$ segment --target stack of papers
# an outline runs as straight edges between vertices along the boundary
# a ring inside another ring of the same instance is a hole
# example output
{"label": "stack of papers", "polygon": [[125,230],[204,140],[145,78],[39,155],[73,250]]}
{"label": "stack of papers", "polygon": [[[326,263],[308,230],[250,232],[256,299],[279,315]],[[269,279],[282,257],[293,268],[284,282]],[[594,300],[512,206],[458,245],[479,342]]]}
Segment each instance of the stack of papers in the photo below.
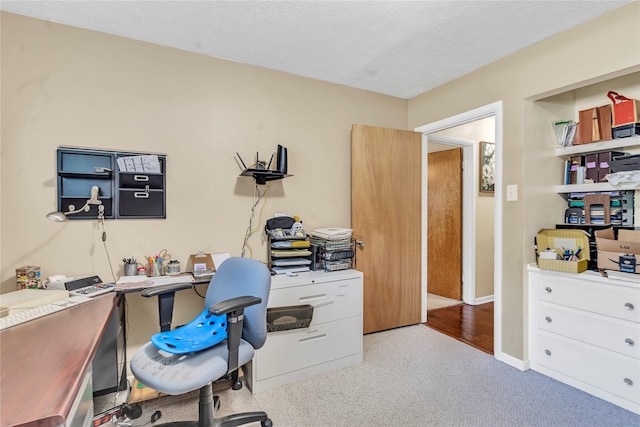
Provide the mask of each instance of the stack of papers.
{"label": "stack of papers", "polygon": [[136,156],[118,157],[117,162],[120,172],[128,172],[151,173],[161,173],[161,167],[158,155],[140,155]]}
{"label": "stack of papers", "polygon": [[316,237],[321,238],[327,240],[343,240],[350,239],[352,234],[352,229],[332,227],[333,228],[325,228],[317,229],[313,230],[310,234]]}
{"label": "stack of papers", "polygon": [[295,273],[308,271],[310,270],[308,266],[285,266],[287,267],[279,266],[274,266],[273,268],[272,266],[272,271],[277,274]]}

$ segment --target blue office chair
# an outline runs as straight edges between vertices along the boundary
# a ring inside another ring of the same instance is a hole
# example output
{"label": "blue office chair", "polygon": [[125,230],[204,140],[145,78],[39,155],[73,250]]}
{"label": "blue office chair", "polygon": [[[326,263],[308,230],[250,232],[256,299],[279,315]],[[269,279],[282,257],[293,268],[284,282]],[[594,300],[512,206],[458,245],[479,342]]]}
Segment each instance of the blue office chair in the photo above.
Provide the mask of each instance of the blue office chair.
{"label": "blue office chair", "polygon": [[[258,411],[235,414],[215,419],[216,402],[212,393],[212,382],[234,372],[237,380],[237,370],[253,358],[254,350],[263,346],[267,336],[266,312],[271,280],[270,272],[263,263],[248,258],[232,257],[222,263],[211,280],[205,298],[205,306],[209,315],[226,317],[212,319],[226,321],[226,339],[218,344],[208,348],[183,354],[172,354],[158,348],[151,342],[146,344],[134,354],[130,365],[132,373],[142,383],[160,392],[171,395],[178,395],[200,389],[199,419],[183,425],[204,426],[235,426],[259,421],[263,427],[269,427],[273,424],[265,412]],[[180,327],[172,332],[180,334]],[[220,333],[219,328],[215,328],[215,334]],[[179,337],[170,342],[181,341]]]}

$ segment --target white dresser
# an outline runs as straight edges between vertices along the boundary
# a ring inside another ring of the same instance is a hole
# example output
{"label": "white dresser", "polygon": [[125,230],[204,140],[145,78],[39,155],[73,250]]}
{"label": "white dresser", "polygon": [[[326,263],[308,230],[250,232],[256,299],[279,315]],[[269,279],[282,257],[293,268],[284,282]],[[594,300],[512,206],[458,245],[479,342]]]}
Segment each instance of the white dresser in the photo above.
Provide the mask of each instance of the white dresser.
{"label": "white dresser", "polygon": [[532,369],[631,411],[640,414],[640,286],[632,282],[605,278],[592,271],[576,274],[540,270],[534,266],[529,266],[529,355]]}
{"label": "white dresser", "polygon": [[254,393],[362,362],[363,330],[362,315],[363,293],[363,273],[351,269],[331,272],[315,271],[300,273],[294,277],[283,275],[273,275],[268,307],[278,307],[311,304],[314,308],[312,321],[309,327],[275,332],[270,332],[264,346],[256,352],[252,362],[245,367],[245,378],[249,386]]}

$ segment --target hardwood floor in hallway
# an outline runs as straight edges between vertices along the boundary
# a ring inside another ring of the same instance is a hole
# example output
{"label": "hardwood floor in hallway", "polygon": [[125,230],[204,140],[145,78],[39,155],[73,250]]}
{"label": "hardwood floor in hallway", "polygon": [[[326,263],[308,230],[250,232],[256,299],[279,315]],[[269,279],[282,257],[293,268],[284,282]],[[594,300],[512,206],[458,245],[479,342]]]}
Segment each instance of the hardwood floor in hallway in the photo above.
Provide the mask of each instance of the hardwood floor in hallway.
{"label": "hardwood floor in hallway", "polygon": [[461,304],[448,307],[434,309],[427,312],[427,321],[425,325],[444,334],[454,338],[478,349],[490,354],[494,354],[494,302],[474,306],[466,304]]}

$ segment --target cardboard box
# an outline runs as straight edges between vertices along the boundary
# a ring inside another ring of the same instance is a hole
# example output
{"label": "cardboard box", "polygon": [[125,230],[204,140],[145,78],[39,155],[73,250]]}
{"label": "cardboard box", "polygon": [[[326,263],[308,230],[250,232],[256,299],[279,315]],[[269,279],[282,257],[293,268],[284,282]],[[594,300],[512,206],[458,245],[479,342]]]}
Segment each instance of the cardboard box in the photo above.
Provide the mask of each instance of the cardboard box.
{"label": "cardboard box", "polygon": [[632,273],[640,273],[640,231],[624,229],[618,230],[618,237],[616,240],[613,228],[607,228],[607,229],[595,231],[596,242],[598,258],[597,263],[599,269],[603,269],[621,271]]}
{"label": "cardboard box", "polygon": [[612,119],[612,126],[616,127],[640,122],[640,101],[635,99],[630,99],[610,90],[607,95],[613,104]]}
{"label": "cardboard box", "polygon": [[[584,230],[561,229],[541,229],[536,236],[536,242],[537,264],[540,269],[572,273],[580,273],[586,271],[590,257],[588,234]],[[558,256],[562,259],[565,250],[576,252],[580,249],[576,261],[568,261],[561,259],[545,259],[540,256],[542,252],[546,252],[551,250],[555,250]]]}
{"label": "cardboard box", "polygon": [[612,110],[611,105],[600,106],[580,111],[578,119],[579,121],[576,139],[574,145],[584,144],[604,140],[608,140],[612,139]]}

